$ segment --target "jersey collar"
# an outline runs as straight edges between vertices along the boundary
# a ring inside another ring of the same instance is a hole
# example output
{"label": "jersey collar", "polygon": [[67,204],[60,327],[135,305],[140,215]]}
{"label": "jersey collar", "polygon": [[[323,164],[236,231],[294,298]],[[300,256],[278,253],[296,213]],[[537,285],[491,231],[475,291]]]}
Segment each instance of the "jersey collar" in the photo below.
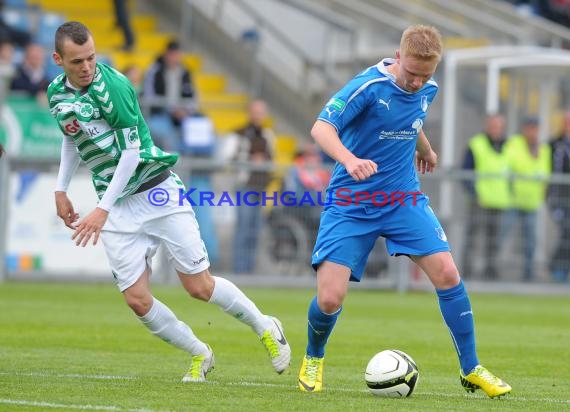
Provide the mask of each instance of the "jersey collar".
{"label": "jersey collar", "polygon": [[[86,93],[91,85],[91,84],[80,89],[75,88],[69,81],[66,75],[64,75],[64,84],[66,88],[67,89],[75,93],[79,92],[82,94]],[[100,69],[98,63],[97,64],[95,69],[94,78],[100,73]]]}
{"label": "jersey collar", "polygon": [[383,74],[389,78],[395,83],[396,79],[394,75],[387,70],[388,66],[395,64],[396,60],[393,58],[383,58],[376,66],[379,71],[379,72]]}

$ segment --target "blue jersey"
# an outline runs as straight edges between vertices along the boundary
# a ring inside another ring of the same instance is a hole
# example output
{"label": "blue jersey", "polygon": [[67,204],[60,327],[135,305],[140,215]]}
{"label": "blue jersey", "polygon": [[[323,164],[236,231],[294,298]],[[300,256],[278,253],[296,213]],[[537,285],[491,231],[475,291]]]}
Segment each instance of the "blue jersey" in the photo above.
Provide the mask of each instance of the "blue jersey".
{"label": "blue jersey", "polygon": [[[438,84],[432,78],[417,92],[411,93],[399,87],[395,82],[394,76],[387,71],[387,67],[394,63],[394,59],[384,59],[376,65],[368,68],[353,78],[327,102],[318,118],[334,126],[344,146],[359,158],[373,160],[378,166],[378,171],[366,180],[358,182],[351,177],[343,166],[337,163],[334,169],[328,190],[327,199],[333,206],[341,201],[344,210],[351,210],[354,204],[354,192],[362,192],[370,194],[370,198],[361,197],[359,205],[377,205],[384,198],[376,196],[374,203],[372,193],[381,192],[389,196],[393,193],[413,193],[419,191],[419,182],[414,163],[417,137],[422,127],[429,107],[437,94]],[[347,197],[352,195],[352,204],[348,204]]]}

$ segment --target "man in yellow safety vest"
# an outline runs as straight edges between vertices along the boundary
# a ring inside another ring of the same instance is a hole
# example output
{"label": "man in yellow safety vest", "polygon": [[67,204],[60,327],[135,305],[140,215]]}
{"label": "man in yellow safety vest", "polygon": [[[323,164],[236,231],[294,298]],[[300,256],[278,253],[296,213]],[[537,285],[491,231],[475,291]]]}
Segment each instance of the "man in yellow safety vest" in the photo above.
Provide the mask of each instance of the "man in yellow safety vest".
{"label": "man in yellow safety vest", "polygon": [[468,179],[464,184],[469,195],[468,223],[466,227],[463,254],[463,271],[464,277],[473,277],[474,273],[473,263],[475,254],[477,234],[481,231],[483,232],[484,251],[483,258],[485,262],[483,278],[490,280],[498,279],[497,259],[499,247],[499,231],[501,227],[504,213],[510,206],[510,194],[508,182],[508,160],[504,153],[505,135],[505,118],[499,114],[487,115],[484,131],[473,136],[470,140],[465,155],[463,165],[463,170],[472,170],[476,174],[474,179]]}
{"label": "man in yellow safety vest", "polygon": [[522,232],[524,259],[522,279],[526,281],[532,280],[534,269],[534,253],[536,242],[537,212],[544,203],[548,184],[548,179],[551,173],[551,150],[548,144],[539,142],[539,125],[538,118],[530,116],[524,119],[521,134],[515,134],[509,138],[504,148],[508,161],[512,179],[511,185],[512,201],[512,207],[505,222],[505,233],[509,232],[513,224],[518,220],[522,225]]}

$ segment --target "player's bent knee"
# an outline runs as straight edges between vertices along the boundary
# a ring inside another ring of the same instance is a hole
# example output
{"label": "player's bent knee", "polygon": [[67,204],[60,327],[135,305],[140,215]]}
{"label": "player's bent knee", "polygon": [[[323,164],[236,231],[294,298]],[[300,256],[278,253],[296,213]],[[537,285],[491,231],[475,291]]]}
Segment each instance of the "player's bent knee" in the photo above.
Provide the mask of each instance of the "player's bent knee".
{"label": "player's bent knee", "polygon": [[210,274],[208,270],[202,272],[197,274],[183,274],[179,272],[179,276],[182,283],[185,289],[190,295],[192,297],[204,301],[209,301],[212,295],[215,284],[213,277]]}
{"label": "player's bent knee", "polygon": [[319,295],[317,300],[319,308],[323,313],[331,314],[337,311],[342,305],[343,301],[343,297],[333,293],[324,293]]}
{"label": "player's bent knee", "polygon": [[452,264],[453,265],[444,265],[438,277],[437,281],[438,285],[436,285],[437,288],[444,289],[450,288],[456,286],[460,281],[460,277],[456,266]]}
{"label": "player's bent knee", "polygon": [[132,293],[127,293],[128,290],[124,292],[124,297],[127,304],[133,311],[137,316],[143,316],[147,314],[150,310],[153,302],[152,295],[148,294],[149,296]]}
{"label": "player's bent knee", "polygon": [[445,279],[449,279],[450,280],[454,279],[458,281],[459,279],[459,272],[457,267],[453,261],[445,261],[442,268],[442,274]]}
{"label": "player's bent knee", "polygon": [[210,299],[211,295],[211,291],[203,285],[199,285],[199,287],[194,287],[190,289],[186,289],[190,296],[196,299],[204,301],[208,301]]}

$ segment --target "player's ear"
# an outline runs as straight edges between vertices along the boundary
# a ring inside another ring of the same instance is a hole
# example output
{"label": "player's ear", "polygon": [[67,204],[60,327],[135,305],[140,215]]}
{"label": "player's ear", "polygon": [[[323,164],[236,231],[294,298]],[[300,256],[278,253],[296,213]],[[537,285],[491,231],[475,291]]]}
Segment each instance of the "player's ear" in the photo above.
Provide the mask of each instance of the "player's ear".
{"label": "player's ear", "polygon": [[52,54],[52,57],[57,66],[62,66],[62,59],[60,55],[58,53],[54,51]]}
{"label": "player's ear", "polygon": [[399,61],[401,57],[400,52],[400,51],[398,48],[395,53],[395,57],[397,61]]}

